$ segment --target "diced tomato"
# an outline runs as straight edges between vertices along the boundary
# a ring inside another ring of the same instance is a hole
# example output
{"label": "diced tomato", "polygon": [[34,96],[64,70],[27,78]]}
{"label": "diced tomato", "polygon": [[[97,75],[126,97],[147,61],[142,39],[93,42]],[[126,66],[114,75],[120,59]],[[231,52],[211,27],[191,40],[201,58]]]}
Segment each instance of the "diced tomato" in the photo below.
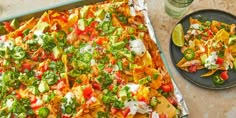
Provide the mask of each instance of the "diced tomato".
{"label": "diced tomato", "polygon": [[84,31],[81,31],[78,27],[77,23],[75,23],[74,26],[75,31],[77,35],[79,35]]}
{"label": "diced tomato", "polygon": [[111,73],[113,69],[114,68],[108,67],[106,67],[105,70],[106,72]]}
{"label": "diced tomato", "polygon": [[42,52],[41,59],[44,60],[48,58],[48,54],[47,56],[46,52]]}
{"label": "diced tomato", "polygon": [[0,68],[0,73],[4,72],[3,71],[3,68]]}
{"label": "diced tomato", "polygon": [[208,36],[213,36],[213,32],[209,29],[207,30]]}
{"label": "diced tomato", "polygon": [[139,97],[138,96],[138,101],[141,101],[147,103],[145,104],[149,104],[149,100],[143,96]]}
{"label": "diced tomato", "polygon": [[68,22],[68,20],[65,15],[61,15],[60,18],[62,21],[67,22]]}
{"label": "diced tomato", "polygon": [[130,108],[127,108],[123,110],[122,113],[124,117],[127,117],[130,111]]}
{"label": "diced tomato", "polygon": [[108,88],[110,88],[108,89],[112,91],[114,87],[112,84],[111,85],[110,84]]}
{"label": "diced tomato", "polygon": [[33,97],[30,97],[30,100],[31,104],[35,103],[37,100],[35,96],[31,96]]}
{"label": "diced tomato", "polygon": [[161,87],[164,92],[171,92],[172,90],[172,86],[169,84],[163,84]]}
{"label": "diced tomato", "polygon": [[159,118],[167,118],[169,117],[165,114],[159,114]]}
{"label": "diced tomato", "polygon": [[64,118],[70,118],[70,116],[69,115],[65,115],[65,114],[61,117]]}
{"label": "diced tomato", "polygon": [[94,28],[98,25],[98,22],[97,21],[94,21],[89,25]]}
{"label": "diced tomato", "polygon": [[30,70],[31,70],[31,64],[27,63],[23,63],[22,65],[22,69],[25,70],[25,69]]}
{"label": "diced tomato", "polygon": [[21,97],[21,95],[17,93],[15,95],[17,99],[20,99]]}
{"label": "diced tomato", "polygon": [[44,64],[41,68],[40,71],[43,73],[48,70],[48,64]]}
{"label": "diced tomato", "polygon": [[176,106],[177,104],[177,100],[173,97],[168,97],[167,99],[172,105]]}
{"label": "diced tomato", "polygon": [[94,29],[90,27],[86,27],[84,31],[84,32],[89,33],[91,33],[93,30]]}
{"label": "diced tomato", "polygon": [[121,78],[121,71],[117,71],[116,74],[117,78]]}
{"label": "diced tomato", "polygon": [[83,90],[83,94],[84,98],[89,99],[93,96],[92,95],[93,92],[91,87],[87,87]]}
{"label": "diced tomato", "polygon": [[49,20],[48,17],[45,16],[41,18],[43,20],[41,21],[47,22]]}
{"label": "diced tomato", "polygon": [[196,65],[192,65],[188,68],[189,72],[196,72],[197,70],[197,66]]}
{"label": "diced tomato", "polygon": [[90,40],[96,39],[94,38],[98,35],[97,34],[96,35],[93,31],[90,36]]}
{"label": "diced tomato", "polygon": [[216,61],[216,64],[222,65],[224,63],[224,59],[219,57],[218,57]]}
{"label": "diced tomato", "polygon": [[101,45],[103,44],[103,38],[99,38],[96,40],[96,44]]}
{"label": "diced tomato", "polygon": [[175,90],[174,89],[173,84],[171,83],[167,84],[170,86],[171,91]]}
{"label": "diced tomato", "polygon": [[36,102],[32,103],[30,104],[32,105],[30,105],[33,110],[36,110],[42,106],[42,104],[38,104],[36,99]]}
{"label": "diced tomato", "polygon": [[57,90],[61,90],[65,88],[65,86],[66,86],[64,81],[60,81],[57,85]]}
{"label": "diced tomato", "polygon": [[41,80],[42,78],[43,72],[39,73],[41,74],[36,75],[37,78]]}
{"label": "diced tomato", "polygon": [[111,113],[114,114],[116,114],[119,110],[113,107],[111,109]]}
{"label": "diced tomato", "polygon": [[89,10],[86,17],[89,18],[94,18],[94,13],[90,11]]}
{"label": "diced tomato", "polygon": [[228,80],[229,76],[228,77],[228,72],[227,71],[223,71],[220,75],[220,77],[224,80]]}
{"label": "diced tomato", "polygon": [[53,53],[52,52],[49,58],[54,61],[57,61],[59,59],[55,57]]}
{"label": "diced tomato", "polygon": [[117,83],[119,84],[123,84],[124,82],[124,80],[122,78],[121,71],[118,71],[114,74],[116,75]]}
{"label": "diced tomato", "polygon": [[119,84],[123,84],[124,82],[121,78],[117,78],[117,83]]}
{"label": "diced tomato", "polygon": [[92,84],[93,88],[97,90],[101,90],[101,85],[100,84],[95,82],[95,83]]}
{"label": "diced tomato", "polygon": [[17,36],[23,37],[25,35],[21,32],[23,31],[19,31],[18,33],[17,31]]}
{"label": "diced tomato", "polygon": [[34,61],[38,61],[38,55],[36,55],[32,57],[33,62]]}
{"label": "diced tomato", "polygon": [[110,61],[112,65],[116,64],[116,60],[115,57],[110,57]]}
{"label": "diced tomato", "polygon": [[5,29],[9,32],[13,31],[13,27],[12,29],[9,22],[3,22]]}

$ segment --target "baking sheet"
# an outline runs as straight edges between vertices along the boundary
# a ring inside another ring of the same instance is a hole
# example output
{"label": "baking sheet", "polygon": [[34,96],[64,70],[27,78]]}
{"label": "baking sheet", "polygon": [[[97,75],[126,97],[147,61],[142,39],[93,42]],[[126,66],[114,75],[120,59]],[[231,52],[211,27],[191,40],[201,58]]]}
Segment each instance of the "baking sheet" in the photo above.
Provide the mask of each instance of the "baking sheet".
{"label": "baking sheet", "polygon": [[[178,101],[179,105],[181,109],[181,113],[180,115],[185,118],[188,116],[189,112],[186,104],[183,97],[174,80],[167,62],[165,57],[163,53],[161,53],[162,51],[161,46],[156,35],[152,26],[150,20],[148,16],[147,1],[145,0],[129,0],[129,3],[131,7],[131,14],[135,15],[135,10],[141,11],[144,14],[146,26],[147,26],[152,40],[156,43],[160,51],[160,54],[165,65],[171,77],[174,84],[174,93]],[[23,21],[28,20],[33,17],[38,17],[42,15],[45,11],[50,9],[53,10],[59,11],[68,10],[73,8],[80,7],[84,5],[86,5],[103,1],[104,0],[70,0],[70,1],[62,3],[63,4],[57,4],[53,6],[45,7],[41,9],[35,10],[30,11],[25,13],[19,14],[13,16],[9,15],[8,17],[0,18],[0,22],[12,20],[12,19],[16,18],[20,21]]]}

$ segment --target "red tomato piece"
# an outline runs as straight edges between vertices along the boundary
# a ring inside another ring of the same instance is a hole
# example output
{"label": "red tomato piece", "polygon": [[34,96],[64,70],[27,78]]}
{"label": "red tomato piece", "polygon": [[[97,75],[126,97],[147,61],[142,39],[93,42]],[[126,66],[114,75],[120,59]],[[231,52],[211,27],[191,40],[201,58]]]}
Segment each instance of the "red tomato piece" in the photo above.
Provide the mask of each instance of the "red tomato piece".
{"label": "red tomato piece", "polygon": [[127,117],[130,111],[130,108],[127,108],[123,110],[122,113],[124,117]]}
{"label": "red tomato piece", "polygon": [[117,83],[119,84],[123,84],[124,82],[121,78],[117,78]]}
{"label": "red tomato piece", "polygon": [[172,105],[176,106],[177,104],[177,100],[173,97],[168,97],[167,99]]}
{"label": "red tomato piece", "polygon": [[220,77],[224,80],[228,80],[229,76],[228,77],[228,72],[227,71],[223,71],[220,75]]}
{"label": "red tomato piece", "polygon": [[53,53],[50,55],[50,59],[54,61],[57,61],[59,59],[55,57]]}
{"label": "red tomato piece", "polygon": [[89,25],[94,28],[98,25],[98,22],[97,21],[94,21]]}
{"label": "red tomato piece", "polygon": [[65,15],[61,15],[60,18],[62,21],[67,22],[68,22],[68,20],[66,16]]}
{"label": "red tomato piece", "polygon": [[77,35],[80,35],[82,32],[78,27],[77,23],[75,23],[74,26],[75,31]]}
{"label": "red tomato piece", "polygon": [[33,97],[30,97],[30,100],[31,104],[35,103],[37,100],[35,96],[31,96]]}
{"label": "red tomato piece", "polygon": [[50,53],[49,55],[44,49],[41,53],[41,59],[44,60],[50,57]]}
{"label": "red tomato piece", "polygon": [[110,61],[112,65],[116,64],[116,60],[115,57],[110,57]]}
{"label": "red tomato piece", "polygon": [[31,64],[27,63],[23,63],[22,66],[23,70],[28,69],[26,70],[31,70]]}
{"label": "red tomato piece", "polygon": [[17,31],[17,35],[21,37],[23,37],[24,36],[22,32],[23,31],[19,31],[18,33]]}
{"label": "red tomato piece", "polygon": [[119,112],[119,110],[113,107],[111,109],[111,113],[113,114],[117,114],[115,113]]}
{"label": "red tomato piece", "polygon": [[57,90],[61,90],[64,89],[66,85],[65,85],[64,81],[60,81],[57,85]]}
{"label": "red tomato piece", "polygon": [[37,75],[36,76],[37,78],[41,80],[42,78],[43,72],[41,72]]}
{"label": "red tomato piece", "polygon": [[92,95],[93,92],[91,87],[87,87],[83,90],[83,94],[84,98],[89,99],[93,96]]}
{"label": "red tomato piece", "polygon": [[142,96],[138,98],[138,101],[141,101],[147,103],[145,104],[149,104],[149,100],[143,96]]}
{"label": "red tomato piece", "polygon": [[188,68],[189,72],[196,72],[197,70],[197,66],[196,65],[192,65]]}
{"label": "red tomato piece", "polygon": [[65,114],[61,117],[64,118],[70,118],[70,115]]}
{"label": "red tomato piece", "polygon": [[121,78],[121,71],[117,71],[116,74],[117,78]]}
{"label": "red tomato piece", "polygon": [[171,86],[168,84],[163,84],[161,87],[164,92],[171,92],[172,90]]}
{"label": "red tomato piece", "polygon": [[13,27],[12,29],[9,22],[3,22],[5,29],[9,32],[13,31]]}
{"label": "red tomato piece", "polygon": [[222,65],[224,63],[224,59],[219,57],[218,57],[216,61],[216,64]]}
{"label": "red tomato piece", "polygon": [[105,70],[106,72],[111,73],[113,69],[114,68],[108,67],[106,67]]}
{"label": "red tomato piece", "polygon": [[213,36],[213,32],[209,29],[208,31],[207,29],[207,32],[209,36]]}
{"label": "red tomato piece", "polygon": [[3,71],[3,68],[0,68],[0,73],[4,72]]}
{"label": "red tomato piece", "polygon": [[95,82],[95,83],[92,84],[93,88],[97,90],[101,90],[101,85],[100,84]]}
{"label": "red tomato piece", "polygon": [[101,45],[103,44],[103,38],[99,38],[96,40],[96,44]]}
{"label": "red tomato piece", "polygon": [[21,97],[21,95],[17,93],[15,95],[17,99],[20,99]]}
{"label": "red tomato piece", "polygon": [[44,73],[44,72],[48,70],[48,65],[46,64],[42,66],[40,70],[40,72]]}
{"label": "red tomato piece", "polygon": [[109,90],[111,90],[112,91],[114,87],[112,84],[110,85],[109,86]]}
{"label": "red tomato piece", "polygon": [[169,84],[171,91],[175,90],[174,89],[173,85],[174,84],[170,83]]}
{"label": "red tomato piece", "polygon": [[33,110],[35,110],[41,107],[43,105],[36,102],[39,100],[35,100],[37,101],[33,103],[30,104],[32,105],[30,105]]}
{"label": "red tomato piece", "polygon": [[33,61],[38,61],[38,55],[34,55],[32,58]]}
{"label": "red tomato piece", "polygon": [[159,118],[167,118],[169,117],[165,114],[159,114]]}

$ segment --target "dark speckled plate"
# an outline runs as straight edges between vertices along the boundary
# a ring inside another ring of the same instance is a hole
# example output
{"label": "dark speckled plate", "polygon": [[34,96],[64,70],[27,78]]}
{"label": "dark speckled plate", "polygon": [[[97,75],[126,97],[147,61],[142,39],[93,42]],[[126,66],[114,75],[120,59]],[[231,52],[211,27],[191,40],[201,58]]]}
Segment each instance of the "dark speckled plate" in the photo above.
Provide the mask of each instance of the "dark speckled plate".
{"label": "dark speckled plate", "polygon": [[[214,83],[212,81],[211,77],[203,78],[200,76],[203,74],[209,71],[206,69],[199,70],[195,73],[190,73],[182,70],[176,66],[175,66],[178,72],[187,80],[198,86],[209,89],[224,89],[236,86],[236,70],[228,70],[229,78],[223,85],[214,85]],[[186,16],[177,23],[181,23],[183,26],[185,34],[186,33],[190,25],[189,20],[190,17],[196,18],[201,20],[203,21],[210,20],[208,21],[215,20],[227,23],[229,24],[236,23],[236,16],[233,15],[224,11],[217,10],[211,9],[204,9],[206,10],[202,10],[194,12]],[[170,53],[172,60],[173,64],[176,65],[183,56],[181,52],[179,47],[175,46],[172,41],[172,39],[170,39],[171,43],[170,44]]]}

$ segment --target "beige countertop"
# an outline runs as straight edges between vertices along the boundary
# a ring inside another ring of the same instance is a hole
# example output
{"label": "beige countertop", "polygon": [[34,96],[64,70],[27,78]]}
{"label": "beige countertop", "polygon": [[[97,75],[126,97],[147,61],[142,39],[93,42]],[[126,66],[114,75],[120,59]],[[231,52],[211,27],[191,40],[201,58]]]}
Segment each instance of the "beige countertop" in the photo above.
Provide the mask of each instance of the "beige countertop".
{"label": "beige countertop", "polygon": [[[169,45],[170,41],[169,40],[172,28],[180,19],[175,19],[168,16],[164,11],[164,0],[148,0],[149,15],[155,31],[161,43],[161,45],[170,67],[178,86],[180,89],[185,99],[190,112],[189,118],[236,118],[236,87],[229,89],[219,91],[203,89],[190,83],[183,78],[176,70],[172,64],[169,52]],[[0,6],[4,10],[0,14],[0,18],[10,16],[8,15],[13,15],[39,9],[42,7],[49,6],[62,3],[67,0],[0,0]],[[236,0],[194,0],[189,9],[187,14],[200,9],[205,9],[209,8],[218,9],[224,10],[233,14],[236,15]]]}

